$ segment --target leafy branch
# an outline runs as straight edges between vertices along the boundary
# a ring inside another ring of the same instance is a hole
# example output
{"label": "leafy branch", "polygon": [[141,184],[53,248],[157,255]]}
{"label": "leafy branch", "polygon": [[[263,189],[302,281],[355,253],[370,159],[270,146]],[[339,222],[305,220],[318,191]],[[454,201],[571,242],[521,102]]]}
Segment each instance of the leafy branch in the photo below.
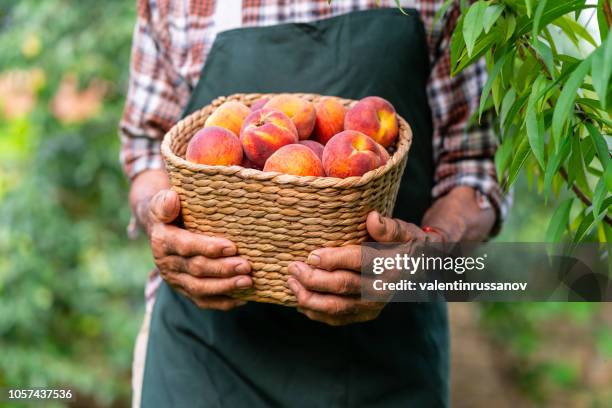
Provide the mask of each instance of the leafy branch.
{"label": "leafy branch", "polygon": [[[550,0],[479,0],[474,2],[448,0],[442,8],[440,15],[453,6],[462,8],[451,42],[452,75],[456,74],[484,56],[490,74],[484,88],[478,115],[489,109],[494,110],[501,141],[495,160],[500,183],[508,190],[522,170],[537,183],[537,190],[546,197],[568,191],[573,196],[557,208],[547,231],[547,240],[558,241],[567,230],[572,231],[575,242],[583,240],[596,230],[601,241],[612,242],[612,220],[608,214],[612,203],[612,167],[610,163],[609,137],[612,132],[610,78],[612,74],[612,41],[608,35],[612,20],[612,13],[609,0],[599,0],[598,5],[588,5],[585,0],[554,1]],[[600,32],[597,40],[584,25],[585,18],[595,18]]]}

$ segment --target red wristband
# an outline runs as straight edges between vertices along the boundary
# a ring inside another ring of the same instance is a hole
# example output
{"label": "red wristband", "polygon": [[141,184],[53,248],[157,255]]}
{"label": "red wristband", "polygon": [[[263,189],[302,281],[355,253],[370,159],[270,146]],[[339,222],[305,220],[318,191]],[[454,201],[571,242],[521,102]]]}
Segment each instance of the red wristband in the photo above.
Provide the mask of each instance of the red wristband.
{"label": "red wristband", "polygon": [[432,233],[438,235],[440,238],[441,242],[446,242],[445,233],[441,230],[437,228],[429,226],[423,226],[421,229],[426,233]]}

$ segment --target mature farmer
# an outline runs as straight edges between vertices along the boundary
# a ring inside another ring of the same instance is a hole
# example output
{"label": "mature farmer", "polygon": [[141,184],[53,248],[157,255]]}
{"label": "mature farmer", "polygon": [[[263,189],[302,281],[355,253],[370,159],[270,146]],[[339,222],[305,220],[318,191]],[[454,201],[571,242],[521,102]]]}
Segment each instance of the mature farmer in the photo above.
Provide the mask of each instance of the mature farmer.
{"label": "mature farmer", "polygon": [[370,238],[382,242],[437,240],[483,240],[491,234],[503,216],[504,206],[492,161],[497,142],[489,123],[473,123],[470,118],[477,108],[486,76],[482,62],[451,79],[449,51],[450,37],[460,12],[456,4],[435,24],[434,16],[444,1],[427,0],[401,1],[409,16],[402,15],[392,0],[345,0],[220,0],[140,0],[133,42],[130,87],[121,127],[123,164],[131,181],[130,202],[135,219],[148,234],[157,270],[150,275],[146,293],[149,301],[144,326],[138,338],[134,368],[134,407],[399,406],[434,407],[448,405],[448,337],[446,304],[438,303],[374,305],[360,300],[360,248],[353,246],[315,250],[305,263],[292,263],[288,284],[300,303],[298,309],[234,300],[226,294],[252,285],[249,262],[237,255],[235,245],[227,239],[190,233],[173,224],[180,211],[179,197],[171,191],[160,155],[160,141],[169,128],[181,118],[220,96],[238,92],[311,92],[357,99],[373,94],[388,99],[413,127],[414,140],[392,219],[371,212],[366,222]]}

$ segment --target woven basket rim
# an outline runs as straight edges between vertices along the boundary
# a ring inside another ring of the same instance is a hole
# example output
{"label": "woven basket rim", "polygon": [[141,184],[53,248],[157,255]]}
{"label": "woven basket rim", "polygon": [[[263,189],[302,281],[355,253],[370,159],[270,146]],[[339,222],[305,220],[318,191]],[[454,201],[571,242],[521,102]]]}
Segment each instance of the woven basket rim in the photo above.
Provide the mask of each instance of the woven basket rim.
{"label": "woven basket rim", "polygon": [[[351,188],[366,185],[371,181],[382,176],[396,166],[400,164],[410,149],[413,135],[411,127],[404,118],[397,114],[398,121],[400,122],[397,149],[385,165],[370,171],[361,176],[353,176],[345,178],[340,178],[324,176],[299,176],[273,172],[265,172],[261,170],[246,168],[238,165],[224,166],[197,164],[182,158],[173,152],[170,146],[173,138],[181,132],[191,122],[208,113],[212,106],[220,102],[235,100],[245,102],[244,99],[256,100],[261,97],[270,97],[278,94],[270,93],[266,94],[235,94],[219,97],[209,104],[194,112],[177,122],[164,136],[161,147],[161,152],[164,159],[175,166],[189,169],[193,172],[204,173],[211,175],[217,174],[259,181],[267,181],[298,186],[309,186],[317,188]],[[295,93],[297,95],[313,98],[320,98],[327,95]],[[358,101],[350,99],[339,98],[344,104],[353,104]]]}

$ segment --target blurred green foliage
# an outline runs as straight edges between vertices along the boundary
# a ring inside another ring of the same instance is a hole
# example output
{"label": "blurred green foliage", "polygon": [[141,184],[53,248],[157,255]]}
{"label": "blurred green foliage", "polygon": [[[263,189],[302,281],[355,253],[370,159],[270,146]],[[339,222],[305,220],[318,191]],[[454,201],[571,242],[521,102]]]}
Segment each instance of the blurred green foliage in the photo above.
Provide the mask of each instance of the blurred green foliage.
{"label": "blurred green foliage", "polygon": [[[125,231],[129,218],[127,202],[127,184],[119,165],[117,127],[124,101],[128,72],[131,35],[135,19],[135,1],[2,0],[0,4],[0,74],[6,77],[8,72],[37,69],[33,109],[21,116],[0,117],[0,286],[0,386],[65,386],[94,397],[102,406],[129,397],[129,374],[133,342],[143,313],[142,290],[146,275],[152,264],[144,241],[128,242]],[[50,105],[65,74],[75,74],[82,88],[93,79],[107,83],[102,108],[91,117],[74,123],[63,123],[51,113]],[[12,104],[4,92],[3,104]]]}
{"label": "blurred green foliage", "polygon": [[[127,88],[130,41],[135,16],[134,1],[56,0],[0,0],[0,219],[0,386],[65,386],[94,399],[102,407],[129,400],[129,375],[133,342],[144,311],[142,291],[147,272],[152,266],[145,241],[127,241],[125,229],[129,219],[126,182],[119,165],[117,128]],[[574,362],[561,356],[541,358],[538,353],[554,344],[557,339],[548,337],[547,324],[569,320],[585,333],[572,349],[584,347],[584,340],[592,340],[597,353],[612,359],[612,332],[599,321],[603,310],[600,305],[501,304],[482,307],[483,327],[514,362],[516,381],[536,401],[545,402],[558,390],[581,386],[582,380]],[[516,186],[515,205],[499,241],[541,241],[556,202],[545,203],[539,195],[530,193],[524,178]],[[70,74],[77,77],[80,90],[87,89],[94,80],[106,84],[99,109],[77,121],[63,119],[53,108],[58,92]],[[31,108],[8,116],[1,108],[18,106],[1,85],[19,82],[31,91]]]}

